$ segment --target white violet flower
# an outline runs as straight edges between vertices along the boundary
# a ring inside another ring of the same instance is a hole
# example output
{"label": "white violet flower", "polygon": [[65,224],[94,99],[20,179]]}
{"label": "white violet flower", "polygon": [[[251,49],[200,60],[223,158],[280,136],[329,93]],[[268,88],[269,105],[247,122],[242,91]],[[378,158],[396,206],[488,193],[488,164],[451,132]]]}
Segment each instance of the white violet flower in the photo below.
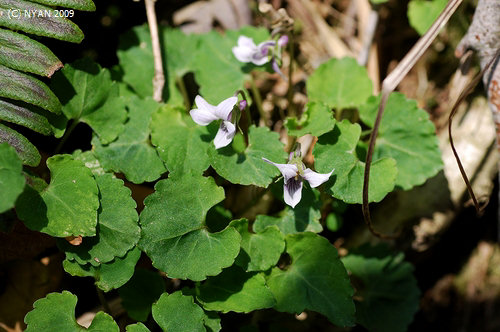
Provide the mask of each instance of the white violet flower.
{"label": "white violet flower", "polygon": [[272,49],[276,44],[276,42],[272,40],[262,42],[258,46],[254,43],[253,39],[245,36],[240,36],[238,39],[238,45],[232,48],[232,51],[235,57],[241,62],[247,63],[250,62],[258,66],[263,65],[270,61],[269,54],[269,49]]}
{"label": "white violet flower", "polygon": [[281,164],[275,163],[265,158],[261,158],[266,162],[278,167],[284,178],[284,202],[293,208],[300,202],[303,183],[303,179],[307,180],[312,188],[315,188],[328,180],[334,170],[326,174],[317,173],[308,168],[306,168],[301,159],[300,153],[290,153],[288,164]]}
{"label": "white violet flower", "polygon": [[231,121],[232,115],[232,111],[238,99],[236,96],[231,97],[221,102],[216,106],[210,104],[200,96],[196,95],[195,102],[198,108],[190,110],[190,114],[194,122],[200,125],[205,126],[215,120],[222,120],[218,131],[214,139],[214,144],[217,150],[230,144],[236,132],[236,126]]}

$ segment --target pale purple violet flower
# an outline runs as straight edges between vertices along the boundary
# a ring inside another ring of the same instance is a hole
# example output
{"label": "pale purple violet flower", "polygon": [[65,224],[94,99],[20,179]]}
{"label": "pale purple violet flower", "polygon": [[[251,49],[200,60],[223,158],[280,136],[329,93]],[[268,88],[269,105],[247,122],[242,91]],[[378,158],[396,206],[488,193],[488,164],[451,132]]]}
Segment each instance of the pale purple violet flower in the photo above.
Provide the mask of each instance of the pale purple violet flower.
{"label": "pale purple violet flower", "polygon": [[262,42],[258,46],[254,43],[253,39],[245,36],[240,36],[238,39],[238,45],[232,48],[232,51],[235,57],[241,62],[247,63],[250,62],[258,66],[263,65],[270,60],[268,55],[269,49],[274,47],[276,44],[276,42],[271,40]]}
{"label": "pale purple violet flower", "polygon": [[295,158],[293,153],[290,153],[289,164],[281,164],[275,163],[265,158],[261,158],[266,162],[278,167],[284,178],[284,202],[293,208],[300,202],[303,183],[303,179],[307,180],[312,188],[315,188],[328,180],[334,170],[327,174],[323,174],[315,172],[310,169],[305,167],[299,156]]}
{"label": "pale purple violet flower", "polygon": [[218,131],[214,139],[214,144],[217,150],[230,144],[236,132],[236,127],[231,121],[233,107],[239,99],[235,96],[228,98],[220,103],[216,106],[210,104],[200,96],[196,95],[195,102],[198,108],[190,110],[190,114],[194,122],[200,125],[205,126],[215,120],[222,120]]}

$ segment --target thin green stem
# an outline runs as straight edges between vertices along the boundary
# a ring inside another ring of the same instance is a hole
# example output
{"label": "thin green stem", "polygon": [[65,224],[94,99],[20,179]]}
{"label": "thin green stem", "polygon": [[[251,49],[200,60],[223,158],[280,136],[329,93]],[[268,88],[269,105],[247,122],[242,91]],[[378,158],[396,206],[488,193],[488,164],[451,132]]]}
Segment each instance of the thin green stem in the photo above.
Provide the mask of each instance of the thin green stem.
{"label": "thin green stem", "polygon": [[103,307],[104,311],[110,315],[113,316],[111,310],[111,309],[106,299],[105,300],[104,292],[96,286],[96,289],[98,297],[100,302]]}
{"label": "thin green stem", "polygon": [[54,154],[58,154],[61,150],[68,138],[76,127],[78,125],[79,121],[75,120],[74,119],[69,128],[67,128],[62,138],[56,148],[54,152]]}
{"label": "thin green stem", "polygon": [[186,109],[188,112],[191,108],[191,106],[189,98],[185,84],[183,79],[181,78],[183,77],[176,77],[176,83],[183,97],[184,104],[186,108]]}
{"label": "thin green stem", "polygon": [[260,115],[262,120],[266,121],[266,118],[264,110],[262,106],[262,98],[260,92],[257,87],[254,78],[252,74],[251,81],[250,79],[252,93],[254,98],[254,102],[255,102]]}

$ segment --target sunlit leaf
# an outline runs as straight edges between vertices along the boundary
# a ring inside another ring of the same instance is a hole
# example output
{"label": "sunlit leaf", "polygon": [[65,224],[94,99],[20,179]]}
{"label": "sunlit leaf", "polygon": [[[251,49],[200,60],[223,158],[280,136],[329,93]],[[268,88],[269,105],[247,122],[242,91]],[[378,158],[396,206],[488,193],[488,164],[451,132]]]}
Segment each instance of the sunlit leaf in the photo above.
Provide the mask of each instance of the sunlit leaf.
{"label": "sunlit leaf", "polygon": [[[435,126],[429,119],[429,115],[423,110],[418,108],[416,101],[410,100],[400,93],[392,93],[389,98],[384,113],[384,118],[381,122],[375,148],[374,158],[389,157],[395,159],[398,171],[395,185],[407,190],[415,186],[423,184],[427,179],[437,174],[443,167]],[[360,108],[361,120],[369,126],[373,126],[378,107],[379,98],[372,97],[368,100],[367,104]]]}
{"label": "sunlit leaf", "polygon": [[151,138],[152,142],[157,148],[158,153],[168,168],[169,172],[181,174],[185,172],[193,172],[201,174],[210,164],[208,159],[207,150],[211,143],[212,139],[207,127],[196,125],[186,111],[181,108],[173,108],[168,106],[162,107],[154,114],[151,125]]}
{"label": "sunlit leaf", "polygon": [[437,18],[441,12],[445,7],[448,1],[446,0],[432,0],[428,1],[420,0],[411,0],[408,4],[408,10],[407,14],[410,25],[421,35],[422,35],[427,31]]}
{"label": "sunlit leaf", "polygon": [[[337,122],[333,131],[321,136],[315,146],[313,152],[315,159],[315,165],[317,172],[324,173],[334,170],[330,180],[323,185],[332,196],[347,203],[361,203],[365,164],[357,154],[364,156],[365,152],[357,147],[361,132],[361,127],[357,124],[351,124],[347,119],[341,122]],[[389,192],[393,190],[397,173],[396,163],[394,159],[385,157],[381,158],[373,158],[374,161],[371,166],[369,193],[369,202],[382,200]]]}
{"label": "sunlit leaf", "polygon": [[354,58],[344,58],[340,59],[332,58],[318,67],[312,75],[308,79],[306,83],[308,96],[311,101],[321,102],[325,103],[332,108],[340,109],[352,107],[356,107],[363,104],[372,93],[372,84],[369,78],[365,67],[358,64]]}
{"label": "sunlit leaf", "polygon": [[100,206],[98,212],[98,220],[96,236],[92,237],[84,237],[82,243],[77,246],[73,246],[63,239],[58,242],[59,247],[65,252],[67,260],[75,260],[81,265],[89,263],[96,266],[102,263],[106,263],[112,260],[116,257],[122,257],[133,247],[138,243],[140,235],[140,229],[138,225],[138,216],[136,210],[136,202],[132,199],[130,190],[123,185],[123,181],[115,178],[110,174],[106,174],[95,177],[99,190],[99,198]]}
{"label": "sunlit leaf", "polygon": [[97,185],[90,170],[84,166],[82,162],[75,160],[69,155],[55,155],[47,160],[47,166],[51,173],[51,180],[49,185],[40,192],[30,186],[26,186],[24,192],[20,195],[16,204],[18,217],[23,220],[28,228],[48,234],[55,237],[79,236],[92,236],[96,235],[97,213],[99,206]]}
{"label": "sunlit leaf", "polygon": [[332,130],[335,124],[335,120],[331,109],[323,103],[315,102],[306,103],[305,109],[300,118],[290,117],[286,119],[285,124],[289,135],[299,137],[307,134],[311,134],[314,136],[319,136]]}
{"label": "sunlit leaf", "polygon": [[86,329],[78,324],[75,317],[75,309],[77,301],[77,297],[68,291],[64,291],[61,293],[50,293],[45,297],[36,301],[33,305],[34,309],[26,315],[24,321],[27,325],[25,332],[54,331],[97,331],[118,332],[119,328],[111,316],[101,311],[97,313],[88,329]]}
{"label": "sunlit leaf", "polygon": [[184,296],[180,291],[170,294],[164,293],[156,303],[152,307],[152,313],[155,320],[164,331],[174,332],[195,331],[205,332],[204,321],[204,311],[195,303],[192,296]]}

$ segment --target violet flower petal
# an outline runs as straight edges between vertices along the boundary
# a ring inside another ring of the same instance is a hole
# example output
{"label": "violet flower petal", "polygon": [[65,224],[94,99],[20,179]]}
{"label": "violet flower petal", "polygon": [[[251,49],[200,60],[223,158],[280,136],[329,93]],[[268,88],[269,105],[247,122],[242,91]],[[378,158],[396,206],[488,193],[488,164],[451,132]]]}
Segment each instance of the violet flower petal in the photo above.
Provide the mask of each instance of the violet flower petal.
{"label": "violet flower petal", "polygon": [[284,182],[284,202],[293,208],[300,202],[301,198],[301,194],[303,185],[302,179],[299,175],[298,177],[293,177],[288,180],[289,181]]}
{"label": "violet flower petal", "polygon": [[236,96],[232,96],[223,101],[218,104],[215,110],[215,113],[218,119],[221,119],[225,121],[231,121],[230,114],[232,112],[233,108],[236,103],[238,99]]}
{"label": "violet flower petal", "polygon": [[296,177],[298,173],[298,169],[296,165],[294,164],[278,164],[271,161],[265,158],[261,158],[268,163],[273,165],[279,169],[283,176],[285,180],[285,184],[290,178],[292,178]]}
{"label": "violet flower petal", "polygon": [[232,141],[234,137],[236,132],[236,128],[235,125],[228,121],[222,121],[220,125],[219,129],[214,139],[214,144],[216,149],[218,149],[226,146],[230,144]]}
{"label": "violet flower petal", "polygon": [[314,188],[318,186],[327,181],[333,172],[335,170],[333,170],[329,173],[324,174],[315,172],[310,169],[306,168],[304,172],[303,178],[307,180],[312,188]]}

